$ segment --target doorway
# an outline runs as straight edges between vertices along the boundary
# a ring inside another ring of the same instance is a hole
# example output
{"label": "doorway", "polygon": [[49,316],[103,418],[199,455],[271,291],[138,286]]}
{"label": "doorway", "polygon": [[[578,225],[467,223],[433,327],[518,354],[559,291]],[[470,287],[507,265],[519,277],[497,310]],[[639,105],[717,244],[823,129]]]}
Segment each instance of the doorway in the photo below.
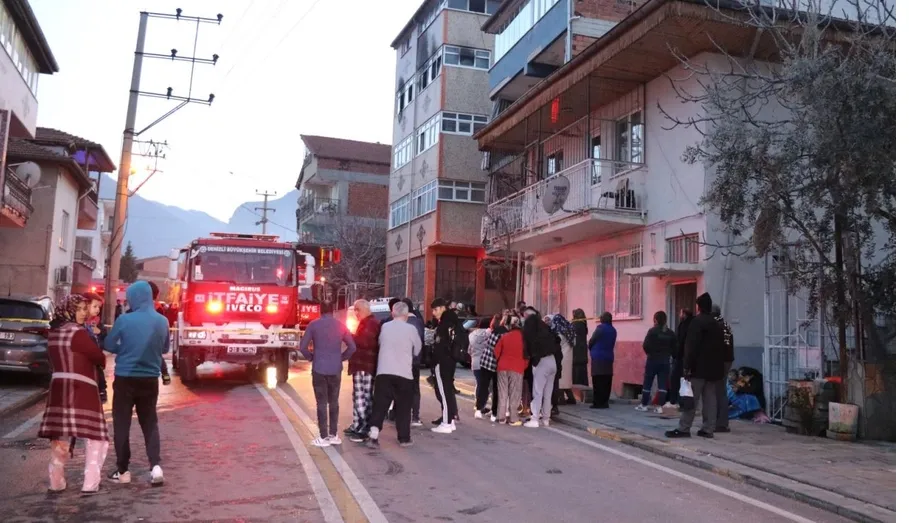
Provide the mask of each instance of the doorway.
{"label": "doorway", "polygon": [[679,318],[679,311],[683,308],[689,309],[696,314],[697,282],[685,282],[687,283],[671,284],[671,313],[670,311],[671,324],[675,330],[678,328]]}

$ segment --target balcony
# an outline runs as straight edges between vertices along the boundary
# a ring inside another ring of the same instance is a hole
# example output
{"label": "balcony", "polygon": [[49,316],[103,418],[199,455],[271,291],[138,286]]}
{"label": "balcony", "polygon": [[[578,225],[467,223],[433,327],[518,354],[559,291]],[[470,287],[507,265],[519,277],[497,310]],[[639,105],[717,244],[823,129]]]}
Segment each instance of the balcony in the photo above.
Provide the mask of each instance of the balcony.
{"label": "balcony", "polygon": [[641,164],[598,159],[586,159],[489,206],[484,222],[484,237],[493,250],[505,250],[537,252],[595,237],[617,233],[644,226],[646,219],[646,166]]}
{"label": "balcony", "polygon": [[96,189],[94,187],[90,192],[79,200],[78,210],[77,227],[80,230],[96,230],[98,221],[98,198]]}
{"label": "balcony", "polygon": [[74,253],[74,259],[72,277],[73,292],[87,292],[91,286],[93,278],[93,273],[97,264],[96,260],[87,252],[83,250],[76,250]]}
{"label": "balcony", "polygon": [[21,228],[25,227],[32,212],[34,210],[31,204],[31,190],[11,169],[7,169],[4,185],[0,197],[0,227],[4,227]]}
{"label": "balcony", "polygon": [[340,210],[340,203],[338,199],[314,197],[303,198],[299,208],[299,213],[298,218],[300,225],[312,221],[324,221],[338,214]]}
{"label": "balcony", "polygon": [[701,243],[699,233],[667,238],[663,241],[664,255],[664,262],[640,267],[625,269],[624,273],[644,277],[664,277],[693,278],[703,273],[704,267],[700,257]]}

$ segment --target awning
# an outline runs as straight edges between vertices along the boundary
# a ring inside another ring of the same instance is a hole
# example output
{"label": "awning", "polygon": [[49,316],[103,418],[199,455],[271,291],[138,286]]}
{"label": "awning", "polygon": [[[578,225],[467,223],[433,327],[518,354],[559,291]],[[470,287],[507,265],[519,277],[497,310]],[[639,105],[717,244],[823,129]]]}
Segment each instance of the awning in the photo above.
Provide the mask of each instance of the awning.
{"label": "awning", "polygon": [[704,268],[702,263],[695,264],[677,263],[661,263],[663,264],[649,265],[633,268],[628,268],[624,269],[624,274],[645,277],[694,277],[703,274]]}

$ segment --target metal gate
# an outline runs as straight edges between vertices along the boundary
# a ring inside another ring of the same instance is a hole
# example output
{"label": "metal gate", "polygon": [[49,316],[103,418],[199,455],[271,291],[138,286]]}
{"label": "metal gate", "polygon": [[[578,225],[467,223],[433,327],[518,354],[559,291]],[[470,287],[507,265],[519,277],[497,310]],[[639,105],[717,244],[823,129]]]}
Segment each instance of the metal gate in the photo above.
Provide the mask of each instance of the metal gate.
{"label": "metal gate", "polygon": [[781,421],[787,398],[788,380],[793,379],[812,379],[822,376],[825,357],[824,345],[830,342],[825,335],[823,323],[820,318],[809,318],[808,305],[805,293],[791,294],[788,288],[788,263],[786,254],[765,255],[765,295],[764,308],[765,338],[763,358],[764,382],[764,392],[766,400],[766,414],[774,421]]}

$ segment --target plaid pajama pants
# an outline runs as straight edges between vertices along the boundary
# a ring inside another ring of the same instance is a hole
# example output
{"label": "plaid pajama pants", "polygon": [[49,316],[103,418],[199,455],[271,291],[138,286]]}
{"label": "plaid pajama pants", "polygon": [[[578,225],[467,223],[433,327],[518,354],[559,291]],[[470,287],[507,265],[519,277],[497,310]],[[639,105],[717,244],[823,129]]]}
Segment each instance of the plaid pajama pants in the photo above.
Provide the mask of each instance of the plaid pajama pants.
{"label": "plaid pajama pants", "polygon": [[372,409],[375,378],[374,376],[365,372],[356,372],[353,376],[353,417],[352,428],[358,432],[365,432],[369,429],[368,425]]}

